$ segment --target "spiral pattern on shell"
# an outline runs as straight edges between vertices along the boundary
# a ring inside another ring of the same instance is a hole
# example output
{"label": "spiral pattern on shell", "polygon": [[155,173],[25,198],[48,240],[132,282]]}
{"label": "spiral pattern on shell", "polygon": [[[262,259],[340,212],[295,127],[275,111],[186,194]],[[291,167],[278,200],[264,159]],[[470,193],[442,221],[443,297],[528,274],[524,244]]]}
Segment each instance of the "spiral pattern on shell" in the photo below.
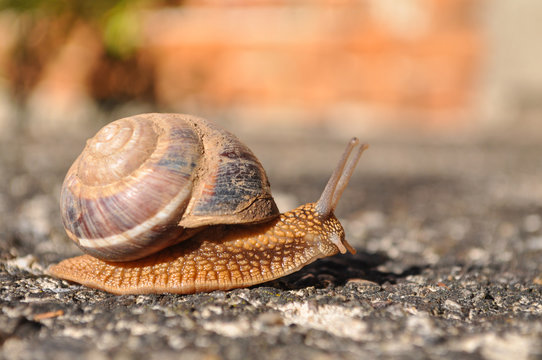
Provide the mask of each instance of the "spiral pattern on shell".
{"label": "spiral pattern on shell", "polygon": [[203,119],[187,115],[175,114],[144,114],[118,120],[107,125],[88,141],[84,150],[67,173],[61,192],[61,209],[63,224],[70,238],[87,253],[107,261],[126,261],[144,257],[187,238],[199,228],[206,225],[262,222],[278,216],[279,212],[272,198],[269,183],[263,168],[252,152],[233,135]]}

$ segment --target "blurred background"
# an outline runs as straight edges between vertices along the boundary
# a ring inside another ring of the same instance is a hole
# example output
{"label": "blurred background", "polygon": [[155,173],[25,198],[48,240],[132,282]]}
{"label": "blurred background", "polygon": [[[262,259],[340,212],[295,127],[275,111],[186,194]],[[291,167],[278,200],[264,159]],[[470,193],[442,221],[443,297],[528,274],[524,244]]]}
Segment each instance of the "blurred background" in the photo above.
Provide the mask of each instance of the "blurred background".
{"label": "blurred background", "polygon": [[[542,136],[542,2],[535,0],[159,0],[0,0],[0,230],[6,253],[32,253],[37,245],[46,253],[67,241],[59,221],[58,196],[63,176],[89,137],[108,121],[144,112],[184,112],[209,118],[238,135],[255,152],[265,166],[282,210],[317,198],[348,138],[355,135],[372,143],[338,213],[355,217],[350,234],[360,241],[365,237],[369,219],[389,229],[391,219],[403,227],[406,216],[414,216],[413,226],[418,228],[434,215],[436,223],[447,224],[455,202],[474,194],[490,194],[476,203],[456,203],[457,227],[448,227],[463,235],[456,241],[463,241],[472,227],[467,226],[469,211],[488,211],[513,204],[522,207],[517,223],[529,222],[529,235],[541,233],[542,185],[537,177],[542,168],[539,155]],[[491,242],[500,230],[512,237],[522,225],[492,225],[484,241]],[[430,191],[444,191],[442,203],[435,203]],[[374,217],[360,219],[362,208]]]}
{"label": "blurred background", "polygon": [[326,126],[331,122],[343,132],[379,133],[399,130],[447,133],[486,132],[503,127],[536,126],[542,109],[542,47],[537,46],[541,28],[542,6],[537,0],[398,0],[228,0],[126,0],[122,1],[0,0],[0,127],[3,131],[23,128],[34,133],[79,130],[84,123],[111,120],[109,113],[120,116],[140,111],[172,111],[198,114],[222,121],[232,121],[251,126]]}

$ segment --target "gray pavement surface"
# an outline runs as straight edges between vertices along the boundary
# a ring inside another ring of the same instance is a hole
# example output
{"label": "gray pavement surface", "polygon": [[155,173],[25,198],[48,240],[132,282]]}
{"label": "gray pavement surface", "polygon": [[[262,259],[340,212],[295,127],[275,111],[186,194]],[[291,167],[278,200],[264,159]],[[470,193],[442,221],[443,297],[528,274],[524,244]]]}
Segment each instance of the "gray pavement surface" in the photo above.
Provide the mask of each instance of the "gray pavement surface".
{"label": "gray pavement surface", "polygon": [[[103,359],[107,358],[136,359],[370,359],[542,359],[542,142],[525,140],[517,135],[446,141],[410,138],[371,139],[371,146],[362,159],[336,213],[343,223],[349,240],[359,251],[356,255],[340,255],[318,261],[293,275],[251,288],[192,295],[137,295],[117,296],[58,280],[43,274],[48,265],[80,252],[66,237],[59,221],[58,192],[65,172],[78,152],[87,133],[72,137],[32,137],[21,134],[3,139],[0,148],[0,359]],[[264,163],[281,210],[317,199],[347,140],[319,129],[287,135],[246,133],[241,137]]]}

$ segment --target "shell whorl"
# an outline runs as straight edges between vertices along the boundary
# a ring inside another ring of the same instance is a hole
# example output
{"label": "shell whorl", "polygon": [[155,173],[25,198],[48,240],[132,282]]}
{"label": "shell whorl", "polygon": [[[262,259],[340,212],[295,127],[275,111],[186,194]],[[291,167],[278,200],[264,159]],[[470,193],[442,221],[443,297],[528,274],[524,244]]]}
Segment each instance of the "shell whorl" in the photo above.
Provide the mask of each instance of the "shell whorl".
{"label": "shell whorl", "polygon": [[191,231],[186,228],[195,228],[211,224],[261,222],[279,215],[270,193],[270,189],[265,172],[250,150],[231,134],[202,119],[186,115],[174,114],[144,114],[115,121],[107,125],[88,141],[84,151],[73,164],[65,178],[61,194],[61,210],[64,226],[69,236],[87,253],[107,261],[126,261],[141,258],[185,239]]}

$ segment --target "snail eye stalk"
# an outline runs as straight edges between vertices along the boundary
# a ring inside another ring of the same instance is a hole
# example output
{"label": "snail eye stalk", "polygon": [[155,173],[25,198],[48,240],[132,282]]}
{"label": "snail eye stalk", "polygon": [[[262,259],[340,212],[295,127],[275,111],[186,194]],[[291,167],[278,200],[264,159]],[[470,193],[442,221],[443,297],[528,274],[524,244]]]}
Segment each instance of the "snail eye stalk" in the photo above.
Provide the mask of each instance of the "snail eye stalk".
{"label": "snail eye stalk", "polygon": [[354,137],[349,142],[337,166],[331,176],[320,198],[316,204],[316,209],[320,215],[326,216],[335,210],[342,194],[347,185],[360,158],[363,152],[368,148],[368,144],[359,144],[359,139]]}

